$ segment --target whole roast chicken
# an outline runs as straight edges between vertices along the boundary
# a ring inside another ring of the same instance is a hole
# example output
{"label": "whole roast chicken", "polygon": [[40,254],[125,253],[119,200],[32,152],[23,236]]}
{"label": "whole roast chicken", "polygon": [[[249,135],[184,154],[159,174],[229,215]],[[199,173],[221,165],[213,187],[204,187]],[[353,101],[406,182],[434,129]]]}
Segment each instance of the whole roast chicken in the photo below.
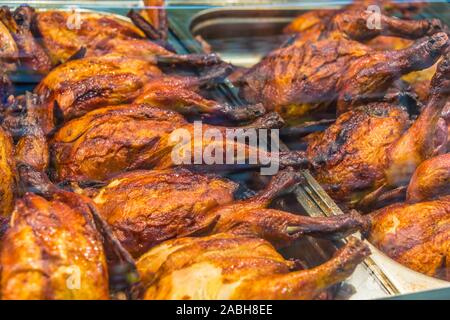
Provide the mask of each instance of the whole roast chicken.
{"label": "whole roast chicken", "polygon": [[190,77],[164,74],[157,65],[156,61],[151,58],[140,58],[114,54],[109,54],[99,57],[88,57],[67,62],[55,68],[38,84],[34,91],[40,98],[42,113],[40,117],[44,132],[48,134],[56,127],[71,119],[79,117],[92,110],[103,107],[128,103],[135,101],[139,103],[149,103],[157,107],[178,111],[186,115],[205,115],[222,121],[241,122],[252,120],[261,115],[265,112],[265,108],[260,104],[238,108],[203,98],[199,93],[200,87],[207,85],[213,85],[227,74],[228,69],[227,65],[212,67],[201,77]]}
{"label": "whole roast chicken", "polygon": [[424,161],[442,152],[442,145],[446,145],[446,139],[435,138],[447,134],[446,129],[439,126],[441,113],[446,103],[449,91],[450,57],[448,54],[438,66],[432,82],[431,98],[419,117],[410,125],[408,113],[397,105],[385,103],[372,103],[347,112],[341,115],[336,122],[321,134],[316,135],[308,147],[307,154],[314,167],[314,175],[336,201],[351,206],[373,203],[380,195],[389,189],[407,185],[417,167]]}
{"label": "whole roast chicken", "polygon": [[368,240],[391,258],[412,269],[427,275],[450,281],[450,199],[448,195],[432,200],[426,200],[415,203],[397,203],[381,209],[370,214],[371,228],[367,231]]}
{"label": "whole roast chicken", "polygon": [[102,240],[94,224],[91,208],[83,197],[70,192],[54,188],[42,191],[48,196],[44,197],[33,193],[27,193],[16,202],[7,231],[2,239],[2,248],[0,254],[1,273],[0,294],[2,299],[23,300],[39,300],[56,299],[62,300],[75,299],[109,299],[109,293],[108,270]]}
{"label": "whole roast chicken", "polygon": [[442,32],[416,41],[413,45],[403,50],[377,51],[360,42],[348,39],[339,32],[334,36],[297,42],[272,52],[259,63],[244,73],[239,83],[242,95],[251,103],[264,102],[268,109],[277,111],[289,122],[293,124],[303,121],[315,113],[336,107],[339,114],[355,106],[382,98],[397,79],[404,75],[416,70],[421,70],[432,66],[448,46],[448,36]]}
{"label": "whole roast chicken", "polygon": [[[195,124],[189,123],[178,113],[144,104],[131,104],[97,109],[77,119],[70,121],[56,132],[50,143],[52,162],[55,168],[54,177],[57,181],[102,180],[127,170],[146,169],[164,169],[176,166],[198,167],[205,170],[229,169],[235,167],[258,167],[268,165],[264,159],[271,159],[282,168],[291,165],[303,166],[307,164],[303,152],[278,152],[270,153],[263,149],[227,137],[226,130],[234,128],[205,125],[201,126],[204,133],[208,128],[221,135],[222,140],[214,140],[202,135],[202,139],[197,140],[195,134]],[[197,163],[195,157],[199,142],[203,154],[211,154],[215,149],[226,150],[227,145],[234,150],[242,150],[242,153],[236,151],[232,157],[233,163],[227,163],[225,151],[217,154],[220,158],[215,165],[201,161]],[[246,127],[235,128],[245,133],[245,129],[266,128],[278,125],[278,121],[273,122],[273,116],[269,114],[263,117],[266,121],[258,120]],[[254,164],[248,161],[254,154],[258,155]]]}

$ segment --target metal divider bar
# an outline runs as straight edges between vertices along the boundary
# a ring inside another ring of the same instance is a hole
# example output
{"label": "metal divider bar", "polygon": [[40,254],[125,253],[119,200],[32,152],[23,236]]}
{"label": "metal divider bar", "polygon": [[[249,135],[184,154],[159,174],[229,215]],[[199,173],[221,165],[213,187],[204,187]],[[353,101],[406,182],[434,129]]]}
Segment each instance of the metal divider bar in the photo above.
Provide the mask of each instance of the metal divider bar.
{"label": "metal divider bar", "polygon": [[[303,170],[303,174],[308,184],[303,190],[297,189],[296,192],[296,196],[301,199],[300,203],[307,203],[312,201],[317,204],[321,210],[311,210],[311,216],[331,216],[344,214],[342,210],[337,205],[314,178],[308,170]],[[397,295],[401,293],[398,289],[385,273],[381,269],[371,257],[368,257],[363,263],[365,267],[379,282],[390,295]],[[310,197],[311,201],[305,201],[305,196]],[[361,235],[359,233],[355,235],[361,239]],[[345,239],[341,242],[346,243]]]}

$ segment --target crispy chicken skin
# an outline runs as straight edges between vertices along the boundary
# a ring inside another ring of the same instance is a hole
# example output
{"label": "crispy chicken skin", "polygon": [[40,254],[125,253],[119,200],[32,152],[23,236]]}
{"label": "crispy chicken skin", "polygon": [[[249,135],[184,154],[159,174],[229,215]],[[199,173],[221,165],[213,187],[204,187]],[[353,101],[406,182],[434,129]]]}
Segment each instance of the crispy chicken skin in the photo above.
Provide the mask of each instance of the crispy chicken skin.
{"label": "crispy chicken skin", "polygon": [[421,162],[433,156],[443,148],[436,147],[436,136],[440,121],[450,93],[450,55],[448,52],[439,64],[431,82],[430,98],[426,106],[419,117],[401,137],[397,142],[390,147],[388,158],[388,166],[386,170],[387,181],[389,185],[404,185],[408,183],[412,175]]}
{"label": "crispy chicken skin", "polygon": [[428,38],[420,40],[410,47],[399,51],[374,51],[365,45],[339,37],[335,39],[325,39],[300,45],[296,44],[274,51],[242,76],[241,93],[246,99],[252,103],[263,101],[268,109],[276,110],[287,120],[295,122],[317,110],[323,109],[337,104],[338,113],[342,113],[354,106],[378,98],[382,98],[392,83],[402,75],[429,67],[435,63],[448,44],[448,36],[442,32]]}
{"label": "crispy chicken skin", "polygon": [[105,220],[109,223],[118,239],[133,256],[138,256],[157,244],[171,238],[189,235],[207,229],[217,220],[217,215],[211,212],[212,208],[233,201],[233,194],[237,187],[235,183],[221,178],[191,173],[184,169],[172,169],[168,170],[135,171],[114,177],[93,199]]}
{"label": "crispy chicken skin", "polygon": [[[100,56],[111,52],[135,56],[156,55],[154,54],[165,55],[170,54],[170,52],[162,47],[146,39],[144,33],[134,25],[126,20],[115,17],[96,13],[90,13],[84,12],[76,13],[57,11],[48,11],[38,13],[36,19],[36,23],[43,42],[54,63],[60,63],[65,62],[79,50],[83,47],[87,49],[86,56]],[[75,23],[79,23],[78,27]]]}
{"label": "crispy chicken skin", "polygon": [[[194,139],[178,141],[181,136],[188,132],[190,137],[194,137],[194,125],[187,123],[183,117],[175,112],[138,104],[103,108],[93,111],[80,118],[72,120],[58,130],[50,143],[52,161],[55,166],[55,179],[59,181],[66,180],[103,180],[125,170],[148,169],[165,169],[184,164],[174,160],[174,154],[184,155],[189,153],[193,157]],[[279,153],[280,166],[295,165],[302,166],[306,164],[304,156],[302,152]],[[259,152],[261,162],[262,154],[267,157],[272,156],[265,151],[259,150],[233,140],[230,144],[237,149],[240,145],[245,151],[243,156],[249,158],[251,148],[255,152]],[[201,146],[203,151],[212,150],[215,145],[223,149],[223,142],[211,140],[204,138]],[[225,137],[226,127],[216,127],[203,125],[203,130],[216,129]],[[266,123],[257,120],[249,127],[267,128]],[[224,163],[216,165],[222,169],[228,166]],[[216,170],[214,166],[200,166]],[[269,113],[268,123],[273,123]]]}
{"label": "crispy chicken skin", "polygon": [[17,201],[11,220],[10,227],[3,238],[0,259],[2,267],[1,278],[1,299],[14,299],[109,299],[107,267],[101,240],[92,222],[89,209],[74,198],[80,196],[64,192],[55,195],[50,201],[34,194],[28,193],[21,199]]}
{"label": "crispy chicken skin", "polygon": [[0,226],[2,221],[8,218],[12,211],[14,206],[14,202],[17,186],[16,162],[14,156],[14,147],[13,142],[9,134],[4,129],[0,128]]}
{"label": "crispy chicken skin", "polygon": [[57,132],[51,141],[52,161],[55,166],[57,180],[102,180],[109,176],[119,173],[127,169],[143,151],[152,147],[163,136],[186,124],[186,122],[182,116],[174,112],[151,107],[147,105],[123,105],[119,106],[102,108],[91,112],[80,118],[70,121]]}
{"label": "crispy chicken skin", "polygon": [[[440,152],[442,146],[436,146],[436,134],[443,134],[439,128],[439,120],[448,95],[448,78],[450,74],[448,64],[450,58],[447,54],[445,59],[439,63],[436,73],[432,80],[433,88],[429,102],[415,122],[410,127],[407,113],[398,107],[393,105],[377,103],[353,110],[343,114],[338,118],[337,122],[311,142],[306,153],[313,164],[315,174],[319,182],[323,183],[334,199],[340,202],[356,206],[366,195],[376,200],[377,193],[382,191],[386,187],[395,187],[407,185],[417,167],[424,161]],[[376,193],[368,195],[372,190]],[[444,138],[441,143],[447,143]]]}
{"label": "crispy chicken skin", "polygon": [[377,0],[356,0],[340,10],[318,10],[308,11],[300,15],[289,24],[284,30],[285,33],[302,33],[316,27],[316,30],[324,30],[330,23],[330,22],[334,17],[343,13],[349,13],[354,14],[359,11],[363,11],[367,10],[369,6],[377,5],[381,8],[383,13],[402,12],[403,17],[407,17],[411,14],[417,13],[425,4],[423,3],[394,3],[393,1]]}
{"label": "crispy chicken skin", "polygon": [[294,240],[304,235],[340,238],[365,227],[365,221],[355,212],[344,216],[326,218],[313,218],[294,215],[287,212],[267,208],[273,198],[303,179],[291,169],[280,172],[260,194],[244,201],[233,201],[233,193],[236,188],[235,184],[226,180],[178,169],[171,170],[138,171],[114,177],[93,199],[105,219],[111,226],[118,239],[133,256],[138,257],[154,246],[166,240],[196,234],[230,232],[246,235],[256,235],[280,246],[285,246]]}
{"label": "crispy chicken skin", "polygon": [[168,241],[151,250],[139,259],[137,265],[142,277],[148,285],[143,298],[150,300],[175,299],[313,299],[330,286],[343,280],[353,273],[354,269],[369,253],[368,248],[359,241],[353,238],[329,261],[313,269],[300,271],[292,271],[293,267],[292,262],[286,260],[266,241],[259,238],[239,236],[233,234],[222,233],[211,236],[198,238],[184,238]]}
{"label": "crispy chicken skin", "polygon": [[[39,84],[35,89],[35,93],[40,97],[42,113],[41,118],[42,126],[46,135],[58,125],[98,108],[133,102],[151,104],[156,107],[178,111],[185,115],[205,115],[205,118],[215,118],[223,121],[238,122],[250,121],[265,113],[265,108],[260,104],[235,108],[225,103],[221,103],[203,98],[198,92],[202,86],[213,85],[227,74],[229,70],[227,65],[212,67],[200,77],[195,77],[171,75],[164,75],[156,65],[158,61],[150,57],[143,59],[114,54],[110,54],[100,57],[89,57],[68,62],[52,70]],[[193,58],[187,56],[168,57],[166,62],[183,63]],[[193,59],[203,60],[198,56]]]}
{"label": "crispy chicken skin", "polygon": [[399,107],[385,103],[373,103],[347,112],[341,115],[334,124],[317,137],[308,145],[307,154],[313,165],[314,175],[332,198],[341,203],[356,204],[367,194],[383,185],[385,178],[384,170],[387,165],[387,153],[391,144],[398,140],[409,125],[408,113]]}
{"label": "crispy chicken skin", "polygon": [[35,93],[42,98],[42,126],[45,133],[51,131],[58,122],[66,121],[102,106],[113,105],[129,102],[138,96],[146,81],[153,77],[161,75],[161,71],[156,67],[152,61],[130,58],[118,55],[108,55],[101,57],[87,58],[71,61],[56,68],[45,77],[35,89]]}
{"label": "crispy chicken skin", "polygon": [[424,161],[416,170],[410,181],[407,191],[407,202],[420,202],[433,199],[439,196],[448,195],[450,194],[450,152]]}
{"label": "crispy chicken skin", "polygon": [[[41,46],[32,34],[31,30],[35,12],[31,7],[25,6],[20,6],[13,12],[10,11],[8,7],[0,7],[0,20],[7,28],[12,36],[17,48],[19,54],[17,57],[21,63],[30,69],[39,73],[46,74],[52,67],[52,63],[45,50]],[[12,44],[8,42],[10,48]]]}
{"label": "crispy chicken skin", "polygon": [[15,41],[5,24],[0,21],[0,59],[2,62],[7,61],[15,61],[18,59],[19,55],[19,50]]}
{"label": "crispy chicken skin", "polygon": [[368,234],[368,240],[393,259],[412,269],[427,275],[450,281],[450,196],[431,201],[420,202],[415,204],[401,203],[392,205],[371,213],[372,226]]}

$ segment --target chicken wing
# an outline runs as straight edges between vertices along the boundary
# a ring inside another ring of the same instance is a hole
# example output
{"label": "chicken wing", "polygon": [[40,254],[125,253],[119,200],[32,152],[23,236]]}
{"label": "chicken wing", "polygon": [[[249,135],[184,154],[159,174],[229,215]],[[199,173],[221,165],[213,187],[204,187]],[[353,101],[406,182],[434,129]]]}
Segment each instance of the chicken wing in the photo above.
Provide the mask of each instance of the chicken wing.
{"label": "chicken wing", "polygon": [[100,189],[98,193],[93,199],[103,217],[111,226],[118,239],[133,256],[138,256],[157,244],[171,238],[190,235],[210,228],[217,220],[217,215],[210,212],[212,208],[233,201],[233,194],[237,187],[235,183],[221,178],[192,173],[182,169],[172,169],[168,170],[135,171],[112,178],[107,185]]}

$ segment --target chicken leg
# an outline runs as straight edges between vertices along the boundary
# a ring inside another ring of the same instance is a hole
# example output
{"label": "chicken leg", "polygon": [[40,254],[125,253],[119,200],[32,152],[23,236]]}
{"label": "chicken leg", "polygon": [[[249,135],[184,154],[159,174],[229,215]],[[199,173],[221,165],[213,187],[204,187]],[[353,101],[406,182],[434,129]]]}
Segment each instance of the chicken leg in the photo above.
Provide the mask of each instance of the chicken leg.
{"label": "chicken leg", "polygon": [[425,160],[433,156],[436,147],[435,142],[436,129],[450,92],[450,54],[447,54],[442,61],[438,64],[436,73],[432,80],[431,96],[427,105],[420,116],[395,144],[392,145],[388,153],[388,165],[386,169],[386,178],[389,185],[397,186],[408,183],[416,168]]}

